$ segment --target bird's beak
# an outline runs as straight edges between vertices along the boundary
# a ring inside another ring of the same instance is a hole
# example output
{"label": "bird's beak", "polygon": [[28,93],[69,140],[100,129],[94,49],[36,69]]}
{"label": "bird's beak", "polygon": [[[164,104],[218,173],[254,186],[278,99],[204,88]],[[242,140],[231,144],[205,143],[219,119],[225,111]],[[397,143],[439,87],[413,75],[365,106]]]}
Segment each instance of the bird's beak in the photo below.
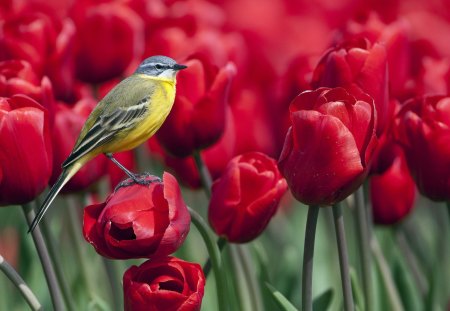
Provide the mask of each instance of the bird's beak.
{"label": "bird's beak", "polygon": [[176,64],[174,66],[173,64],[173,69],[177,71],[182,70],[187,68],[187,67],[186,65]]}

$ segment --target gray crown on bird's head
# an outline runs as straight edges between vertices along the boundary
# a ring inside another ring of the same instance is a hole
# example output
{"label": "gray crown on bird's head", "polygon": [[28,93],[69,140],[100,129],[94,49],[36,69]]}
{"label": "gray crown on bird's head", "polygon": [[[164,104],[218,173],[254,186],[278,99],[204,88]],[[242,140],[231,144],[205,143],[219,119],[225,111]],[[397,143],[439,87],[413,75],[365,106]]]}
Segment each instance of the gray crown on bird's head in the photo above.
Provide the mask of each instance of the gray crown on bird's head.
{"label": "gray crown on bird's head", "polygon": [[177,64],[175,60],[169,57],[165,56],[157,55],[158,56],[153,56],[146,59],[140,64],[136,71],[136,73],[144,74],[152,76],[160,76],[162,75],[167,76],[169,72],[173,74],[182,69],[187,68],[186,66]]}

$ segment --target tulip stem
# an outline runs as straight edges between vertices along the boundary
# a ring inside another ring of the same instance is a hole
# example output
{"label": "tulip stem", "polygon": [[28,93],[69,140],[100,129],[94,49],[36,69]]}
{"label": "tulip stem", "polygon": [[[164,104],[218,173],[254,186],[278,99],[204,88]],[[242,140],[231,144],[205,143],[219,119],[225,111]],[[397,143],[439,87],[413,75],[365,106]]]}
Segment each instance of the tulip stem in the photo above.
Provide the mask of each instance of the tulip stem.
{"label": "tulip stem", "polygon": [[[205,276],[206,279],[211,269],[211,260],[209,257],[203,267],[203,271]],[[220,237],[217,242],[220,252],[222,252],[222,251],[227,244],[227,240],[221,237]]]}
{"label": "tulip stem", "polygon": [[196,211],[189,207],[188,208],[191,216],[192,222],[196,227],[203,239],[210,257],[212,269],[215,276],[216,289],[217,293],[218,303],[218,310],[222,311],[227,309],[227,303],[225,295],[225,285],[223,273],[223,266],[219,248],[212,235],[209,230],[208,226],[204,220]]}
{"label": "tulip stem", "polygon": [[42,306],[34,294],[28,286],[14,268],[0,255],[0,269],[11,281],[15,285],[22,295],[30,307],[32,311],[42,310]]}
{"label": "tulip stem", "polygon": [[304,248],[303,259],[302,282],[302,310],[307,311],[312,311],[312,286],[313,264],[314,250],[315,242],[316,228],[319,211],[319,206],[311,205],[308,209],[307,221],[306,226],[305,233]]}
{"label": "tulip stem", "polygon": [[[44,274],[48,285],[53,306],[55,311],[64,310],[64,305],[61,292],[49,254],[48,250],[47,248],[39,226],[37,226],[34,231],[31,232],[34,243],[43,268]],[[35,216],[34,210],[30,204],[23,204],[22,207],[28,225],[30,226]]]}
{"label": "tulip stem", "polygon": [[342,213],[341,205],[339,203],[332,206],[337,243],[341,275],[341,279],[343,291],[344,301],[344,310],[349,311],[353,311],[354,307],[352,291],[350,278],[349,267],[349,263],[347,247],[346,239],[345,234],[344,221]]}
{"label": "tulip stem", "polygon": [[210,173],[202,158],[200,151],[197,150],[193,152],[193,156],[200,178],[203,187],[208,198],[211,196],[211,192],[212,180]]}
{"label": "tulip stem", "polygon": [[64,276],[63,270],[60,262],[57,258],[58,251],[55,248],[56,244],[55,240],[50,233],[45,217],[42,221],[43,224],[42,229],[42,233],[46,242],[48,246],[49,254],[54,266],[56,276],[61,287],[61,291],[66,304],[67,310],[72,311],[76,310],[71,294],[71,292]]}
{"label": "tulip stem", "polygon": [[362,274],[363,288],[365,299],[365,310],[369,311],[372,310],[373,302],[372,276],[371,274],[372,270],[371,265],[372,260],[370,246],[371,232],[370,234],[371,227],[368,221],[367,212],[364,200],[364,190],[362,186],[355,192],[354,199],[355,197],[356,213],[357,219],[356,224],[357,240],[359,245]]}

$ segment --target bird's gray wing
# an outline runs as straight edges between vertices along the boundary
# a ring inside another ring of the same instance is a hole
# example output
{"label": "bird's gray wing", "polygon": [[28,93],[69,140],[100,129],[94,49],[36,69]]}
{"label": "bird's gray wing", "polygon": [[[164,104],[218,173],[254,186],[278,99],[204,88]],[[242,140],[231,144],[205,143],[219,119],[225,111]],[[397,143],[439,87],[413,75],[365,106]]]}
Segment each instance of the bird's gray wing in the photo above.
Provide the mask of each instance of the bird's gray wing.
{"label": "bird's gray wing", "polygon": [[103,145],[104,145],[112,140],[118,132],[125,130],[128,128],[132,128],[134,124],[142,119],[149,108],[149,104],[150,96],[146,96],[133,106],[119,108],[107,114],[99,116],[85,135],[76,145],[72,152],[62,165],[62,168],[66,168],[94,149]]}

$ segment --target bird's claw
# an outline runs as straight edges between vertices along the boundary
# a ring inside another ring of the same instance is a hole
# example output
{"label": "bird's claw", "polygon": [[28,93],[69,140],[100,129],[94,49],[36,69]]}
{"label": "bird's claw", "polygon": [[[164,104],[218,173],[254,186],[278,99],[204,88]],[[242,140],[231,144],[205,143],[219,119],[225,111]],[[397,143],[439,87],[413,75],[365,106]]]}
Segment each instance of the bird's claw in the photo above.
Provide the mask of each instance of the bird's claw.
{"label": "bird's claw", "polygon": [[147,186],[154,182],[156,182],[160,183],[161,179],[158,177],[151,174],[147,172],[139,174],[134,174],[132,178],[128,178],[119,183],[115,188],[114,191],[115,192],[119,189],[123,187],[127,187],[132,185],[137,184],[144,186]]}

